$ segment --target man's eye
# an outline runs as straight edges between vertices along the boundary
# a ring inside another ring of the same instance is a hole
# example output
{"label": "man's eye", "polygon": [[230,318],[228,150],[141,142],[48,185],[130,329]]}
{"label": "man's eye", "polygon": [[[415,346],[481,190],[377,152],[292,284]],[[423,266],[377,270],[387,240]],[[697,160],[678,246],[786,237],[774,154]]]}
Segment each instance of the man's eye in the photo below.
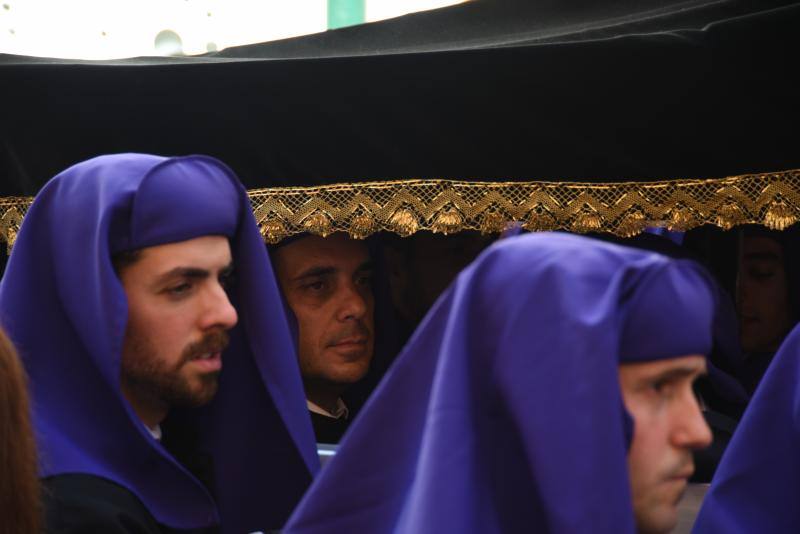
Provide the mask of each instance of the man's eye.
{"label": "man's eye", "polygon": [[322,281],[315,281],[309,283],[302,287],[314,291],[322,291],[326,286],[326,284]]}
{"label": "man's eye", "polygon": [[168,294],[175,296],[179,296],[183,295],[187,293],[191,290],[191,284],[185,282],[170,287],[166,290]]}
{"label": "man's eye", "polygon": [[651,383],[651,389],[657,393],[662,395],[670,392],[672,384],[672,382],[668,380],[657,380]]}
{"label": "man's eye", "polygon": [[364,275],[360,276],[356,279],[356,283],[360,285],[369,286],[372,284],[372,276],[373,275],[369,274],[368,275]]}

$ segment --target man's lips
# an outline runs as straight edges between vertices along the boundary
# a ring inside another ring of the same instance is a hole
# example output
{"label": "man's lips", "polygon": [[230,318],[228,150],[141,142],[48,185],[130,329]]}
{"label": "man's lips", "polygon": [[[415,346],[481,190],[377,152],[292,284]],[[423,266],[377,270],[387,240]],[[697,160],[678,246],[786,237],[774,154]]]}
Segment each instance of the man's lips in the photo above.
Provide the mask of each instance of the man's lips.
{"label": "man's lips", "polygon": [[693,475],[695,470],[693,465],[691,468],[685,469],[668,478],[668,480],[673,481],[687,481]]}
{"label": "man's lips", "polygon": [[222,368],[222,359],[221,352],[214,352],[212,353],[204,353],[192,358],[189,362],[195,367],[200,369],[205,372],[219,372]]}
{"label": "man's lips", "polygon": [[328,345],[330,347],[339,347],[344,348],[354,346],[361,346],[367,343],[367,337],[350,337],[338,340]]}

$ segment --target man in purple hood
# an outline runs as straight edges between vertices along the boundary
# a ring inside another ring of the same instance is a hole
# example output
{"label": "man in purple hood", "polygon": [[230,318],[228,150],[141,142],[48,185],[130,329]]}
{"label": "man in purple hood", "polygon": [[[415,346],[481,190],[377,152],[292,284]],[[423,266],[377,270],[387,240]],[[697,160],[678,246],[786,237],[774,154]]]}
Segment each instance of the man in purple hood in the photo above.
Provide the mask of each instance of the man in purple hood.
{"label": "man in purple hood", "polygon": [[29,377],[45,495],[47,532],[252,532],[280,528],[318,467],[294,349],[278,289],[243,187],[229,168],[213,158],[198,156],[167,158],[137,154],[102,156],[73,166],[51,180],[38,195],[25,218],[0,287],[0,320],[17,346]]}

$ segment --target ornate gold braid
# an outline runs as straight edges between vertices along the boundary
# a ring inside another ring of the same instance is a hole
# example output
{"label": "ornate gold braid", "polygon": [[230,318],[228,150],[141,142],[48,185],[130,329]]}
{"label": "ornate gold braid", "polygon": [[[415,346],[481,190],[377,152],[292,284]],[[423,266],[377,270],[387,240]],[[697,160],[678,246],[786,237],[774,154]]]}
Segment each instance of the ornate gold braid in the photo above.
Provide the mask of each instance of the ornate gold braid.
{"label": "ornate gold braid", "polygon": [[[485,233],[499,232],[515,220],[531,231],[566,230],[581,233],[592,231],[607,232],[626,237],[636,235],[649,226],[661,226],[674,230],[684,230],[705,224],[713,224],[725,229],[748,223],[761,224],[780,231],[796,222],[800,216],[800,169],[780,172],[742,175],[718,179],[688,179],[642,182],[577,183],[573,182],[482,182],[439,180],[406,180],[337,184],[324,186],[251,189],[249,194],[255,217],[266,242],[276,243],[291,235],[308,232],[324,236],[337,231],[349,232],[354,238],[363,238],[384,229],[407,237],[422,229],[447,234],[468,230],[478,230]],[[0,237],[12,246],[31,198],[0,198]]]}

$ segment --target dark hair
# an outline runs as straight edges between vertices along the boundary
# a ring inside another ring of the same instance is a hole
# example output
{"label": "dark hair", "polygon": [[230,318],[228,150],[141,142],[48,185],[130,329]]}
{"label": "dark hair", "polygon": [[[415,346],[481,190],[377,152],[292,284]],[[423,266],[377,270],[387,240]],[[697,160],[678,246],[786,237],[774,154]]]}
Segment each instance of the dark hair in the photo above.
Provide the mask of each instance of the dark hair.
{"label": "dark hair", "polygon": [[141,253],[141,249],[137,249],[133,250],[129,250],[116,253],[112,257],[112,264],[115,272],[118,276],[122,270],[132,265],[139,260]]}
{"label": "dark hair", "polygon": [[39,531],[41,510],[40,499],[40,486],[38,478],[36,448],[30,418],[27,383],[23,368],[11,343],[5,334],[0,329],[0,509],[2,516],[0,523],[0,534],[13,534]]}

